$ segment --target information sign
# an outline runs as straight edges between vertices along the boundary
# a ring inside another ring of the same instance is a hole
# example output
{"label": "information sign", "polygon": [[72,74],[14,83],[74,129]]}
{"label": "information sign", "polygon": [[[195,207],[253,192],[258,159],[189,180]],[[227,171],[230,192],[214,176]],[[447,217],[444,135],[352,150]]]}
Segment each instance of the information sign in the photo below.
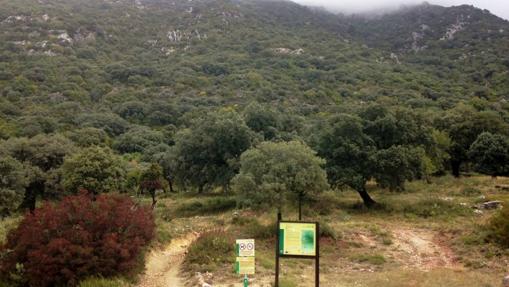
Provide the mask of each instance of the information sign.
{"label": "information sign", "polygon": [[316,241],[317,235],[316,233],[317,227],[316,223],[290,222],[285,222],[281,221],[279,225],[279,254],[282,256],[303,256],[316,257]]}

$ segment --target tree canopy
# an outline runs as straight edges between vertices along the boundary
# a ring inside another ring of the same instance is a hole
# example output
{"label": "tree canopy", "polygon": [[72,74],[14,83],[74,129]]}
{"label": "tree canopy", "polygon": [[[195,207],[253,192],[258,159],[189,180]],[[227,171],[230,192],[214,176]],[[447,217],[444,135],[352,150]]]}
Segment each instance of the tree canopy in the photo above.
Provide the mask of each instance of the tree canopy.
{"label": "tree canopy", "polygon": [[315,152],[305,144],[297,141],[289,142],[264,142],[242,154],[240,162],[240,170],[238,175],[232,180],[233,188],[238,193],[240,206],[257,206],[261,205],[268,206],[277,206],[281,207],[286,200],[302,200],[306,195],[318,193],[328,189],[326,173],[322,168],[325,161],[316,156]]}

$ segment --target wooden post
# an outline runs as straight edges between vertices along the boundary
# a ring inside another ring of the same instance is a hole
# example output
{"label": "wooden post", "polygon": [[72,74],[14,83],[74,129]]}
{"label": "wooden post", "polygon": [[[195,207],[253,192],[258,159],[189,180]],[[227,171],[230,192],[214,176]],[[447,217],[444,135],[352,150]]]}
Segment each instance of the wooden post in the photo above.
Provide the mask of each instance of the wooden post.
{"label": "wooden post", "polygon": [[315,287],[319,287],[319,277],[320,279],[319,272],[320,267],[319,269],[320,247],[320,232],[319,223],[317,223],[316,228],[316,239],[317,237],[316,245],[316,250],[315,269]]}
{"label": "wooden post", "polygon": [[275,274],[275,287],[279,287],[279,246],[280,236],[279,232],[280,226],[280,222],[282,217],[280,212],[279,210],[277,215],[276,234],[276,241],[275,245],[276,251],[275,263],[276,267]]}
{"label": "wooden post", "polygon": [[302,195],[303,194],[299,193],[299,204],[298,208],[299,210],[298,209],[299,213],[299,221],[303,220],[302,219]]}

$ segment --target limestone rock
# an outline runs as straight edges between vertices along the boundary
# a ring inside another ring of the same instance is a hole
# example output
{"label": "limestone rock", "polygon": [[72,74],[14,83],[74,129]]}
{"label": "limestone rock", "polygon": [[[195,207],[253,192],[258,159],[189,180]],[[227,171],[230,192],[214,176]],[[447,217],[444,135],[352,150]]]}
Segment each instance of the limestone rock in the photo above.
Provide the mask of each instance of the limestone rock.
{"label": "limestone rock", "polygon": [[500,201],[490,201],[482,204],[482,208],[488,210],[495,209],[499,208],[502,204],[502,202]]}

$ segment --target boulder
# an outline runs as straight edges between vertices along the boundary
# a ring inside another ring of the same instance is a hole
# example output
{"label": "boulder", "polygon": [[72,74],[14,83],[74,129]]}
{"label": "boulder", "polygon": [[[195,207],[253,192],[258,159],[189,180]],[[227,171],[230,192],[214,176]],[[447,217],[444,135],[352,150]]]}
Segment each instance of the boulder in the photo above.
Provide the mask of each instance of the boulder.
{"label": "boulder", "polygon": [[499,208],[502,204],[502,202],[500,201],[489,201],[482,204],[482,206],[483,209],[492,210],[490,209],[495,209]]}

